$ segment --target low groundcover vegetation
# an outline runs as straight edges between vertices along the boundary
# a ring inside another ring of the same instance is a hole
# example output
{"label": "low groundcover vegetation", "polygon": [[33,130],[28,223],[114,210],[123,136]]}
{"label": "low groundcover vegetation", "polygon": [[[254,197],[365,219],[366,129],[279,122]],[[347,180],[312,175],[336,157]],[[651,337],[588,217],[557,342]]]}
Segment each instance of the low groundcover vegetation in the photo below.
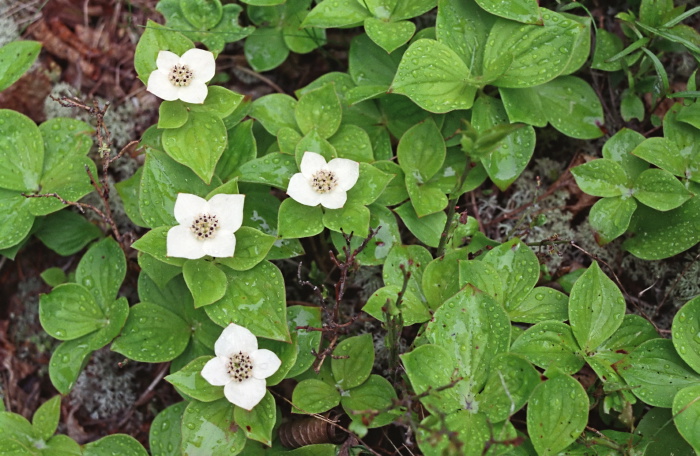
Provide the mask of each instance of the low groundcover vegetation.
{"label": "low groundcover vegetation", "polygon": [[[63,116],[34,115],[7,102],[33,77],[44,53],[59,56],[58,65],[78,67],[86,80],[109,66],[94,64],[101,52],[57,52],[56,40],[72,32],[62,19],[33,19],[23,39],[4,40],[0,59],[0,151],[0,268],[44,255],[34,310],[43,329],[26,336],[38,357],[25,359],[25,375],[15,369],[16,315],[3,310],[0,343],[6,370],[0,379],[0,455],[311,455],[700,455],[700,115],[698,6],[664,0],[617,2],[512,0],[162,0],[155,2],[102,2],[102,12],[114,7],[114,22],[129,17],[117,37],[133,26],[132,54],[121,55],[125,80],[132,70],[133,91],[154,108],[121,137],[109,103],[86,95],[54,95],[46,102],[63,108]],[[17,409],[30,388],[26,372],[32,372],[34,408]],[[266,92],[244,91],[261,80]],[[18,19],[20,9],[8,8],[8,21]],[[18,298],[29,315],[32,301]],[[73,39],[87,34],[79,23]],[[106,13],[92,25],[113,20]]]}

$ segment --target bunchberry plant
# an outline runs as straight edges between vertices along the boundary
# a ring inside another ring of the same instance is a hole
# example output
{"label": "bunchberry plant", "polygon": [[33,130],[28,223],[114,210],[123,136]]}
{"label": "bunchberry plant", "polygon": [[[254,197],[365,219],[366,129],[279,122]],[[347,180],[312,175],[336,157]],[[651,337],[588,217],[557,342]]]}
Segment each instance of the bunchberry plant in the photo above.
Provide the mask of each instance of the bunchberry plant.
{"label": "bunchberry plant", "polygon": [[[94,352],[106,348],[136,365],[159,364],[157,379],[147,388],[164,392],[148,403],[148,442],[120,433],[82,444],[56,431],[63,416],[60,395],[45,401],[30,422],[12,411],[0,411],[0,454],[90,455],[361,455],[655,455],[700,453],[700,296],[689,299],[665,328],[649,312],[652,281],[641,284],[624,275],[619,266],[590,254],[573,239],[537,235],[548,214],[537,212],[539,198],[490,221],[483,201],[506,207],[533,156],[548,147],[585,149],[544,195],[567,189],[572,224],[588,218],[596,242],[610,246],[620,237],[625,254],[656,261],[688,250],[694,256],[700,242],[700,115],[696,77],[669,72],[666,51],[699,59],[700,33],[687,25],[698,11],[664,1],[642,0],[615,18],[598,17],[581,2],[452,0],[244,0],[242,5],[214,0],[162,0],[155,6],[165,22],[147,21],[134,51],[133,66],[144,90],[159,99],[157,119],[137,141],[113,154],[104,106],[63,97],[60,102],[92,114],[95,125],[60,117],[39,124],[14,110],[0,109],[0,254],[13,259],[35,235],[49,247],[76,260],[41,275],[53,287],[38,300],[42,330],[59,341],[48,363],[49,380],[61,396],[71,393]],[[243,53],[257,78],[277,87],[262,71],[304,65],[303,53],[327,63],[283,89],[252,98],[227,81],[237,50]],[[22,41],[0,48],[0,90],[8,87],[24,73],[39,53],[39,43]],[[133,231],[124,233],[110,207],[112,166],[128,153],[141,161],[136,173],[115,185]],[[584,253],[585,262],[548,271],[546,259],[568,247]],[[97,213],[100,228],[70,209]],[[102,207],[79,200],[93,190]]]}

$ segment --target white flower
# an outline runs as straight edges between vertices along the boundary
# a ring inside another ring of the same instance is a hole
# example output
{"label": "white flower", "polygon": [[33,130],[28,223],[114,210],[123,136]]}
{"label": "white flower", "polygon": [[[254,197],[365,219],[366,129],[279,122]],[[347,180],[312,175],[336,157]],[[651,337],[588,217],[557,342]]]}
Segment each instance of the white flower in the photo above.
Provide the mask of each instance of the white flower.
{"label": "white flower", "polygon": [[224,395],[233,404],[250,411],[262,400],[266,393],[266,379],[276,372],[280,367],[281,361],[273,351],[258,348],[257,338],[248,329],[232,323],[222,331],[221,335],[217,340],[214,348],[216,357],[207,362],[201,372],[202,377],[214,386],[224,386]]}
{"label": "white flower", "polygon": [[156,61],[157,69],[150,74],[147,86],[147,90],[162,99],[170,101],[179,99],[189,103],[202,104],[206,98],[208,91],[206,83],[212,79],[215,73],[215,59],[211,52],[194,48],[186,51],[181,57],[169,51],[160,51]]}
{"label": "white flower", "polygon": [[232,257],[235,251],[236,239],[234,233],[241,227],[243,218],[243,206],[245,195],[233,194],[217,194],[208,201],[193,194],[179,193],[174,208],[174,215],[179,225],[172,227],[167,234],[167,256],[193,259],[197,259],[207,255],[215,257]]}
{"label": "white flower", "polygon": [[315,206],[319,204],[329,209],[338,209],[343,207],[347,198],[347,191],[351,189],[357,181],[359,176],[359,163],[349,159],[337,158],[331,160],[327,163],[322,155],[306,151],[303,156],[300,166],[301,172],[293,175],[288,185],[287,194],[296,201],[306,206]]}

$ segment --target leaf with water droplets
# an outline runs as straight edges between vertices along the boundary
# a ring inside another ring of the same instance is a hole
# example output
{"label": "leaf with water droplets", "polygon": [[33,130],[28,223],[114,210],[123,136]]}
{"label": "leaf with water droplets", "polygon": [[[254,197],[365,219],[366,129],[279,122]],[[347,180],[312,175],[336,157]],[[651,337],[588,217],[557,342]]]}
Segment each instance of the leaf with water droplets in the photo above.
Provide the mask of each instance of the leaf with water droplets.
{"label": "leaf with water droplets", "polygon": [[302,381],[297,384],[292,394],[292,413],[322,413],[338,405],[341,398],[336,388],[323,381],[314,378],[310,378]]}
{"label": "leaf with water droplets", "polygon": [[539,455],[553,455],[566,448],[577,439],[584,430],[588,421],[589,399],[581,384],[570,376],[559,373],[536,387],[529,400],[527,414],[527,429],[534,447]]}
{"label": "leaf with water droplets", "polygon": [[116,455],[143,456],[148,456],[147,452],[139,442],[131,436],[123,434],[112,434],[90,443],[83,446],[83,456],[112,456]]}
{"label": "leaf with water droplets", "polygon": [[540,24],[541,26],[542,21],[537,0],[513,0],[506,3],[498,0],[475,0],[480,7],[494,15],[515,21],[528,24]]}
{"label": "leaf with water droplets", "polygon": [[339,99],[335,91],[333,84],[326,84],[325,86],[308,92],[301,96],[295,108],[295,116],[301,132],[305,135],[309,133],[314,128],[322,138],[326,139],[333,135],[339,128],[342,116],[342,111]]}
{"label": "leaf with water droplets", "polygon": [[54,288],[51,293],[40,296],[39,316],[42,326],[47,333],[60,340],[71,340],[96,331],[104,325],[105,315],[93,296],[85,287],[74,283],[66,283]]}
{"label": "leaf with water droplets", "polygon": [[57,395],[42,404],[36,411],[33,416],[32,421],[33,430],[42,440],[46,441],[50,439],[56,431],[59,422],[60,414],[61,396]]}
{"label": "leaf with water droplets", "polygon": [[46,246],[60,255],[65,256],[73,255],[79,251],[89,243],[103,235],[102,231],[94,224],[87,220],[85,216],[66,210],[61,210],[44,218],[42,223],[38,230],[34,233]]}
{"label": "leaf with water droplets", "polygon": [[178,129],[168,129],[163,132],[162,142],[164,150],[172,159],[194,171],[206,184],[210,184],[217,162],[228,144],[227,131],[223,122],[219,116],[206,112],[196,112],[192,111],[186,123]]}
{"label": "leaf with water droplets", "polygon": [[672,407],[673,417],[674,421],[679,432],[693,447],[697,453],[700,453],[700,384],[689,386],[679,391],[674,398]]}
{"label": "leaf with water droplets", "polygon": [[[534,152],[535,144],[535,132],[531,126],[526,126],[510,133],[500,140],[481,161],[491,179],[500,189],[505,190],[526,168]],[[472,120],[473,125],[480,135],[484,135],[510,123],[502,102],[495,98],[481,95],[476,101],[473,109]]]}
{"label": "leaf with water droplets", "polygon": [[511,348],[512,352],[523,356],[535,365],[544,369],[555,367],[567,373],[575,373],[583,366],[584,361],[578,353],[579,348],[569,325],[560,322],[550,321],[544,321],[529,328],[514,341]]}
{"label": "leaf with water droplets", "polygon": [[660,212],[642,205],[637,208],[631,222],[629,232],[634,236],[623,242],[623,248],[640,258],[648,260],[656,260],[670,257],[686,250],[700,242],[700,226],[697,222],[700,218],[700,198],[694,197],[678,208],[665,212]]}
{"label": "leaf with water droplets", "polygon": [[360,25],[365,18],[370,16],[370,12],[359,2],[355,0],[324,0],[317,5],[311,10],[302,24],[302,27],[312,27],[327,28],[353,26]]}
{"label": "leaf with water droplets", "polygon": [[578,186],[586,193],[590,195],[604,197],[613,197],[620,196],[628,192],[631,185],[629,178],[620,164],[612,160],[603,158],[594,160],[576,167],[571,170]]}
{"label": "leaf with water droplets", "polygon": [[348,57],[349,61],[349,73],[355,83],[359,86],[383,86],[388,87],[393,79],[401,59],[403,48],[397,52],[393,52],[388,55],[386,51],[380,47],[365,34],[361,34],[353,38],[351,43]]}
{"label": "leaf with water droplets", "polygon": [[253,69],[260,72],[272,70],[284,62],[289,54],[289,49],[284,40],[282,27],[269,27],[263,26],[255,29],[246,39],[244,46],[244,53],[248,62]]}
{"label": "leaf with water droplets", "polygon": [[209,261],[202,259],[196,260],[188,260],[183,267],[183,276],[188,287],[194,299],[194,303],[196,308],[208,305],[220,299],[225,293],[227,286],[227,280],[226,276],[217,265]]}
{"label": "leaf with water droplets", "polygon": [[403,364],[407,375],[414,390],[418,395],[430,390],[428,394],[420,398],[420,402],[430,410],[438,410],[444,413],[450,413],[463,407],[462,400],[456,388],[447,388],[439,391],[436,389],[445,386],[456,380],[459,375],[456,371],[453,359],[445,349],[439,345],[427,344],[418,347],[407,353],[400,355]]}
{"label": "leaf with water droplets", "polygon": [[662,169],[680,177],[685,177],[690,163],[690,157],[681,152],[679,145],[667,138],[653,137],[645,140],[639,144],[630,152],[635,156],[655,165]]}
{"label": "leaf with water droplets", "polygon": [[[384,426],[389,424],[397,418],[402,413],[400,409],[393,407],[398,398],[393,385],[386,379],[378,375],[372,374],[364,383],[359,386],[348,391],[345,395],[341,396],[341,404],[343,408],[353,421],[358,422],[371,429]],[[357,412],[370,410],[374,411],[384,409],[390,410],[379,414],[365,413],[358,414]]]}
{"label": "leaf with water droplets", "polygon": [[568,297],[560,291],[547,287],[536,287],[530,291],[521,302],[514,306],[508,312],[509,317],[513,322],[536,323],[549,320],[562,321],[568,319]]}
{"label": "leaf with water droplets", "polygon": [[0,185],[2,189],[15,190],[21,192],[31,192],[39,190],[39,182],[42,172],[45,152],[41,133],[33,121],[26,116],[18,112],[10,110],[0,110]]}
{"label": "leaf with water droplets", "polygon": [[193,455],[202,454],[203,449],[209,454],[224,454],[234,456],[241,453],[247,440],[243,431],[234,424],[234,406],[224,398],[213,402],[207,402],[191,401],[183,413],[182,422],[182,435],[181,454],[186,455]]}
{"label": "leaf with water droplets", "polygon": [[512,56],[512,60],[504,73],[492,83],[499,87],[521,88],[537,86],[553,79],[565,71],[570,61],[578,57],[574,52],[582,34],[588,34],[588,27],[555,12],[542,9],[543,25],[531,25],[498,18],[490,32],[484,53],[484,68],[496,65],[507,56]]}
{"label": "leaf with water droplets", "polygon": [[82,285],[95,296],[98,305],[106,312],[107,306],[113,302],[118,293],[126,274],[126,261],[124,253],[117,242],[111,238],[105,238],[91,246],[81,259],[76,270],[76,282]]}
{"label": "leaf with water droplets", "polygon": [[482,392],[477,395],[476,399],[479,403],[479,410],[485,413],[492,422],[496,423],[506,420],[525,405],[533,390],[540,382],[540,376],[537,370],[525,359],[517,355],[509,353],[501,353],[493,360],[487,381]]}
{"label": "leaf with water droplets", "polygon": [[393,22],[387,21],[373,17],[364,20],[364,27],[367,34],[372,40],[388,53],[391,53],[398,48],[410,40],[416,29],[415,23],[408,21],[401,21]]}
{"label": "leaf with water droplets", "polygon": [[234,413],[234,421],[243,431],[248,439],[255,440],[269,446],[272,444],[272,431],[276,423],[277,418],[275,400],[268,390],[261,401],[250,411],[248,411],[240,407],[236,407]]}
{"label": "leaf with water droplets", "polygon": [[696,297],[684,305],[676,314],[673,320],[672,329],[672,341],[680,357],[692,367],[696,372],[700,373],[700,297]]}
{"label": "leaf with water droplets", "polygon": [[294,156],[283,153],[273,152],[271,153],[249,161],[241,165],[234,173],[231,177],[238,177],[240,182],[247,182],[264,184],[273,186],[283,190],[287,189],[291,176],[299,171]]}
{"label": "leaf with water droplets", "polygon": [[477,85],[468,80],[469,69],[459,56],[449,47],[437,41],[425,39],[421,39],[414,42],[403,56],[390,90],[396,93],[405,95],[427,111],[438,113],[443,113],[458,109],[468,109],[472,107],[477,89]]}
{"label": "leaf with water droplets", "polygon": [[342,125],[338,131],[329,139],[330,144],[335,148],[338,157],[352,160],[360,162],[373,162],[374,158],[371,141],[369,136],[365,130],[355,125]]}
{"label": "leaf with water droplets", "polygon": [[89,336],[84,336],[76,339],[65,341],[58,345],[52,354],[49,364],[49,375],[52,383],[57,390],[64,395],[68,393],[74,385],[76,380],[93,349],[89,342]]}
{"label": "leaf with water droplets", "polygon": [[531,248],[518,239],[515,238],[487,252],[482,261],[493,266],[503,286],[503,293],[497,300],[509,312],[516,309],[518,304],[522,302],[535,286],[540,277],[539,263]]}
{"label": "leaf with water droplets", "polygon": [[159,412],[151,424],[149,435],[149,446],[153,456],[181,456],[181,450],[180,446],[181,440],[181,425],[183,413],[188,403],[184,401],[172,405]]}
{"label": "leaf with water droplets", "polygon": [[30,199],[23,197],[19,192],[0,188],[0,249],[7,249],[16,245],[26,238],[32,228],[35,217],[29,212]]}
{"label": "leaf with water droplets", "polygon": [[633,130],[623,128],[605,142],[602,151],[603,158],[610,159],[620,164],[631,180],[634,179],[645,170],[649,168],[648,163],[633,155],[633,150],[645,140],[644,136]]}
{"label": "leaf with water droplets", "polygon": [[351,337],[344,340],[337,345],[333,351],[333,357],[331,360],[331,367],[334,378],[339,388],[346,390],[353,388],[362,384],[370,375],[374,362],[375,355],[373,341],[371,334],[362,334],[364,335]]}
{"label": "leaf with water droplets", "polygon": [[286,198],[281,204],[279,209],[278,224],[278,233],[281,238],[301,238],[313,236],[322,232],[324,228],[323,221],[323,211],[320,206],[308,206],[300,204],[291,198]]}
{"label": "leaf with water droplets", "polygon": [[130,307],[129,316],[120,337],[116,339],[112,345],[112,350],[122,354],[133,360],[152,363],[170,361],[182,353],[190,339],[191,329],[189,325],[177,315],[158,305],[144,302]]}
{"label": "leaf with water droplets", "polygon": [[0,91],[3,91],[19,79],[32,65],[36,59],[41,49],[42,44],[36,41],[22,40],[17,40],[6,44],[0,48]]}
{"label": "leaf with water droplets", "polygon": [[664,212],[678,207],[684,203],[693,196],[677,178],[667,170],[653,168],[655,169],[649,169],[641,173],[634,183],[633,192],[636,199],[642,203],[654,209]]}
{"label": "leaf with water droplets", "polygon": [[212,385],[202,377],[201,372],[207,362],[211,360],[213,356],[203,356],[195,359],[179,370],[165,377],[165,380],[177,388],[179,392],[198,401],[205,402],[212,402],[220,399],[224,397],[224,391],[222,386],[218,386]]}
{"label": "leaf with water droplets", "polygon": [[436,310],[433,318],[426,327],[425,334],[429,342],[439,345],[446,349],[455,361],[455,367],[462,376],[469,378],[473,391],[479,391],[486,381],[492,360],[498,353],[505,352],[510,344],[510,322],[506,313],[501,305],[485,293],[470,286],[467,286]]}
{"label": "leaf with water droplets", "polygon": [[221,268],[225,272],[229,284],[225,294],[219,301],[204,308],[207,314],[219,326],[224,327],[232,322],[247,328],[257,336],[287,342],[291,342],[286,316],[286,297],[283,277],[279,269],[273,264],[268,261],[263,261],[251,269],[244,271],[235,271],[225,266]]}
{"label": "leaf with water droplets", "polygon": [[440,211],[423,217],[419,217],[411,202],[409,201],[394,209],[394,211],[401,219],[412,234],[419,240],[429,247],[438,247],[442,233],[442,229],[445,225],[447,217],[444,211]]}
{"label": "leaf with water droplets", "polygon": [[612,280],[603,273],[595,260],[585,273],[576,281],[571,292],[569,304],[569,318],[572,330],[581,348],[589,352],[593,350],[614,333],[618,329],[622,322],[626,307],[625,301],[621,292]]}
{"label": "leaf with water droplets", "polygon": [[676,351],[671,340],[657,338],[645,342],[638,347],[617,365],[617,370],[627,383],[635,395],[647,404],[660,407],[671,407],[675,395],[682,389],[689,385],[696,384],[700,381],[700,373],[693,372],[692,368],[686,364]]}
{"label": "leaf with water droplets", "polygon": [[270,94],[259,98],[252,103],[250,116],[259,121],[264,128],[272,135],[276,135],[281,127],[287,127],[297,131],[298,127],[294,116],[294,112],[297,104],[296,100],[288,95],[282,94]]}

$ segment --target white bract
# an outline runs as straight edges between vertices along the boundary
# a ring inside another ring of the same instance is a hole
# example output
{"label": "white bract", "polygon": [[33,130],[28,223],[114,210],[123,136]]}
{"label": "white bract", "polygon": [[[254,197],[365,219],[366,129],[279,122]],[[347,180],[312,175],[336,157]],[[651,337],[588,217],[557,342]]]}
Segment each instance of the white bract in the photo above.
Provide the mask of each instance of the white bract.
{"label": "white bract", "polygon": [[221,335],[217,340],[214,348],[216,357],[207,362],[201,372],[202,377],[214,386],[224,386],[224,396],[233,404],[250,411],[262,400],[266,393],[266,379],[275,373],[279,368],[282,362],[273,351],[258,348],[257,338],[247,328],[231,323],[223,331]]}
{"label": "white bract", "polygon": [[179,193],[174,208],[174,215],[179,225],[172,227],[167,234],[167,256],[191,259],[197,259],[207,255],[215,257],[232,257],[235,251],[236,239],[234,233],[242,226],[244,195],[236,194],[217,194],[208,201],[196,195]]}
{"label": "white bract", "polygon": [[215,73],[215,59],[211,52],[194,48],[187,51],[181,56],[169,51],[160,51],[156,61],[157,69],[150,74],[147,86],[147,90],[160,98],[170,101],[179,99],[188,103],[202,104],[207,97],[208,89],[206,83],[212,79]]}
{"label": "white bract", "polygon": [[347,199],[347,191],[351,189],[357,181],[359,176],[359,163],[349,159],[337,158],[331,160],[327,163],[322,155],[308,151],[303,154],[300,166],[300,173],[294,174],[291,178],[288,186],[287,193],[294,200],[304,205],[313,206],[320,204],[329,209],[338,209],[343,207]]}

